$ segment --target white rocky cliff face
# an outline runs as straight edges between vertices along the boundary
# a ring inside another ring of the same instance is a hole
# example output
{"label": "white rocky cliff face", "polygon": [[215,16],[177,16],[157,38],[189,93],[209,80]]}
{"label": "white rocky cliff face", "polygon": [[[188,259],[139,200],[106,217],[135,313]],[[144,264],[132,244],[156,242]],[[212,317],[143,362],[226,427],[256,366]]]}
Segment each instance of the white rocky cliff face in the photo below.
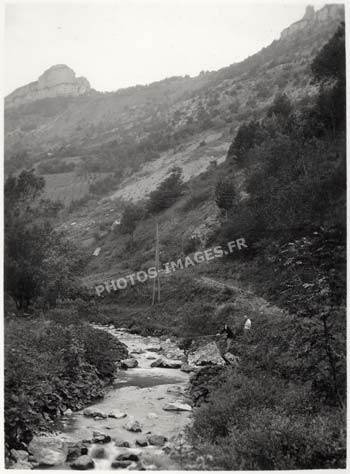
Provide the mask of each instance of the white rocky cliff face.
{"label": "white rocky cliff face", "polygon": [[311,6],[307,6],[304,17],[283,30],[281,34],[281,39],[287,39],[305,29],[311,27],[316,23],[321,23],[332,20],[337,21],[344,21],[344,5],[338,4],[329,4],[317,11]]}
{"label": "white rocky cliff face", "polygon": [[51,98],[62,96],[76,96],[84,94],[92,90],[87,79],[83,77],[76,77],[75,73],[72,69],[65,65],[55,65],[48,69],[40,76],[38,80],[27,85],[17,89],[5,98],[5,108],[14,107],[41,99],[50,97]]}

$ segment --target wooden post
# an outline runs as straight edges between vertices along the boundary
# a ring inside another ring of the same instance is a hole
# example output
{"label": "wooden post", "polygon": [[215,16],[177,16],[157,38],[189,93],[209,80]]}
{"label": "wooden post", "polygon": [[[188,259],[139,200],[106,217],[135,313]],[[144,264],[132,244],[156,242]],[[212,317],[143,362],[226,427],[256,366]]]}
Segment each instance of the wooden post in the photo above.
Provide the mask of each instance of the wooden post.
{"label": "wooden post", "polygon": [[159,304],[160,302],[160,289],[159,268],[159,237],[158,222],[156,222],[156,233],[155,254],[155,267],[157,272],[157,276],[154,280],[153,282],[153,286],[152,305],[156,304],[155,303],[156,285],[156,279],[157,281],[158,301]]}
{"label": "wooden post", "polygon": [[156,227],[157,239],[157,274],[158,292],[158,303],[160,303],[160,283],[159,266],[160,268],[159,261],[159,233],[158,222]]}

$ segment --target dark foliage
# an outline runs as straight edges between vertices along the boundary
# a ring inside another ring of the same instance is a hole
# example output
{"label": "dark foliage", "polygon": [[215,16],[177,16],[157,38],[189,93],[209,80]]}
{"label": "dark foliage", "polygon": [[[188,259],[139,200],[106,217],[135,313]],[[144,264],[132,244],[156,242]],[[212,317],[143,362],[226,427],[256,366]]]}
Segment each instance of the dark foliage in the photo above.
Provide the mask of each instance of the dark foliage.
{"label": "dark foliage", "polygon": [[42,175],[45,174],[54,174],[67,173],[73,171],[75,167],[75,163],[69,163],[61,159],[55,159],[57,160],[52,160],[40,163],[37,167],[37,172]]}
{"label": "dark foliage", "polygon": [[134,204],[130,204],[125,207],[123,212],[120,224],[120,232],[124,234],[129,234],[131,237],[131,241],[133,241],[133,235],[137,225],[140,220],[144,217],[145,213],[144,208],[139,205]]}
{"label": "dark foliage", "polygon": [[228,158],[233,159],[237,165],[242,165],[244,161],[245,156],[248,151],[263,140],[263,130],[258,122],[251,121],[249,123],[241,125],[235,137],[235,138],[228,151]]}
{"label": "dark foliage", "polygon": [[171,171],[171,174],[158,186],[156,190],[150,193],[149,200],[147,204],[147,209],[150,214],[157,213],[170,207],[175,203],[178,198],[182,195],[184,191],[184,187],[182,175],[182,169],[178,167],[174,167]]}
{"label": "dark foliage", "polygon": [[51,429],[53,421],[69,408],[73,410],[81,409],[85,404],[103,396],[103,387],[113,376],[115,367],[114,363],[127,355],[126,349],[114,338],[99,330],[95,330],[83,324],[69,324],[72,320],[70,314],[61,310],[61,318],[64,322],[55,322],[58,313],[53,313],[47,318],[25,321],[6,321],[5,358],[5,433],[7,447],[21,447],[22,442],[29,443],[35,431]]}
{"label": "dark foliage", "polygon": [[60,205],[39,199],[44,187],[44,180],[32,171],[22,171],[17,177],[11,176],[5,182],[5,290],[15,301],[19,309],[24,309],[34,302],[39,302],[45,305],[54,306],[59,298],[64,298],[75,286],[75,276],[81,271],[83,264],[83,259],[70,243],[62,239],[60,235],[54,231],[51,221],[60,209]]}
{"label": "dark foliage", "polygon": [[[234,353],[242,358],[238,370],[228,375],[224,383],[214,378],[209,386],[211,393],[210,401],[196,412],[192,434],[204,454],[210,453],[215,461],[211,467],[234,470],[344,468],[346,456],[345,404],[346,400],[346,219],[345,93],[344,30],[342,26],[316,57],[312,65],[314,80],[320,82],[319,94],[314,103],[301,106],[291,103],[286,96],[277,96],[261,123],[241,126],[228,154],[244,170],[247,199],[235,204],[230,217],[222,229],[224,243],[235,235],[242,235],[250,243],[244,268],[248,275],[245,279],[260,293],[286,311],[278,314],[252,313],[253,329],[248,338],[236,337]],[[232,160],[227,160],[227,176],[232,173]]]}
{"label": "dark foliage", "polygon": [[215,200],[216,204],[220,209],[225,211],[227,217],[229,211],[233,208],[237,194],[235,190],[233,181],[229,178],[221,178],[217,183],[215,189]]}

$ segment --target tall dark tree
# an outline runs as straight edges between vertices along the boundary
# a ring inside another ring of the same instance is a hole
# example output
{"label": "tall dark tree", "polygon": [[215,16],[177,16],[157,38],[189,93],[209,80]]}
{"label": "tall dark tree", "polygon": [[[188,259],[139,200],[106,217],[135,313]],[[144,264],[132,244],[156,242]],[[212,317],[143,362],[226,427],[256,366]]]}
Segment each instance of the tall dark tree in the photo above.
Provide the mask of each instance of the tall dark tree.
{"label": "tall dark tree", "polygon": [[332,38],[328,41],[315,58],[311,66],[314,80],[321,83],[317,104],[317,111],[319,118],[324,124],[326,128],[330,130],[334,138],[339,131],[344,131],[346,122],[346,67],[345,44],[345,26],[343,23]]}
{"label": "tall dark tree", "polygon": [[125,234],[129,234],[131,238],[131,242],[133,242],[133,238],[137,223],[141,220],[144,215],[144,210],[141,206],[134,204],[128,204],[124,210],[123,214],[121,219],[120,228],[121,233]]}
{"label": "tall dark tree", "polygon": [[157,213],[168,208],[172,206],[176,201],[183,193],[185,187],[183,182],[182,171],[181,167],[173,167],[169,176],[162,182],[160,184],[155,191],[151,192],[147,208],[150,213]]}
{"label": "tall dark tree", "polygon": [[32,303],[39,300],[51,306],[55,305],[57,298],[64,297],[74,284],[74,275],[81,268],[82,260],[73,247],[62,239],[53,229],[51,219],[59,212],[60,206],[45,200],[40,200],[45,184],[43,178],[36,176],[33,170],[29,171],[25,170],[17,176],[11,176],[6,180],[5,187],[5,292],[12,297],[19,309],[25,309]]}
{"label": "tall dark tree", "polygon": [[288,118],[292,111],[292,105],[290,100],[287,95],[283,93],[284,94],[277,94],[273,101],[273,102],[269,109],[268,108],[267,117],[277,116],[276,117],[280,120],[285,120]]}
{"label": "tall dark tree", "polygon": [[258,122],[251,121],[251,122],[242,124],[239,129],[228,151],[227,157],[233,159],[235,163],[242,167],[245,163],[245,157],[247,153],[251,148],[260,143],[263,137],[263,130]]}
{"label": "tall dark tree", "polygon": [[217,183],[215,189],[215,201],[217,205],[220,209],[224,211],[226,220],[227,219],[229,212],[233,208],[237,193],[236,193],[232,179],[228,178],[221,178]]}

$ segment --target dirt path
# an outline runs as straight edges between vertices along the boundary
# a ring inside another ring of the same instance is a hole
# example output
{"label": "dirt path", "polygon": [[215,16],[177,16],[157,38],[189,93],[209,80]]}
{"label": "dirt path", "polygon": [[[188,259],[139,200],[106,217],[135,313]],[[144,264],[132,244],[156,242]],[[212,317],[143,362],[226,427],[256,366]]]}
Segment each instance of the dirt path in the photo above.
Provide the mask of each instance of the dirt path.
{"label": "dirt path", "polygon": [[235,292],[236,294],[235,304],[241,307],[247,311],[252,311],[267,315],[282,315],[287,313],[277,306],[270,303],[262,297],[256,295],[252,292],[241,288],[232,284],[227,283],[216,280],[208,277],[203,276],[199,278],[196,278],[196,282],[200,284],[214,288],[223,289],[227,288]]}

